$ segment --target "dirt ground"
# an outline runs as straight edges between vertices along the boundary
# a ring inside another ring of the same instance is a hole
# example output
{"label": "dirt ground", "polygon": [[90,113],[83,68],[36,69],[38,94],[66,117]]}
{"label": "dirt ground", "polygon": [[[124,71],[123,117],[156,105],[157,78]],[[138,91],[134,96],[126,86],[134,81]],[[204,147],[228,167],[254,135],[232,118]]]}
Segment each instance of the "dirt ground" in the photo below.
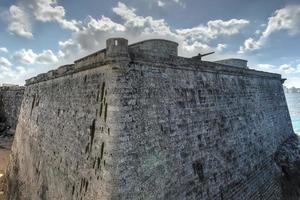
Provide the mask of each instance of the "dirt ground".
{"label": "dirt ground", "polygon": [[5,171],[8,164],[10,152],[11,152],[11,146],[13,138],[1,138],[0,136],[0,200],[5,200],[5,193],[4,195],[5,187]]}

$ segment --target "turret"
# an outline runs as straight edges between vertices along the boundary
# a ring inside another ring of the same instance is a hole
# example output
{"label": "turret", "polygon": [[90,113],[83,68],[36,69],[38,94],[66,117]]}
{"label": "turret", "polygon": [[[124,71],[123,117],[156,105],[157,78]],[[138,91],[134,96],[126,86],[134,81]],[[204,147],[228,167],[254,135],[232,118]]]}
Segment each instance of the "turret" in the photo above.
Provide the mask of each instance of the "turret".
{"label": "turret", "polygon": [[127,40],[123,38],[111,38],[106,41],[106,60],[127,60],[129,59],[128,48],[128,40]]}

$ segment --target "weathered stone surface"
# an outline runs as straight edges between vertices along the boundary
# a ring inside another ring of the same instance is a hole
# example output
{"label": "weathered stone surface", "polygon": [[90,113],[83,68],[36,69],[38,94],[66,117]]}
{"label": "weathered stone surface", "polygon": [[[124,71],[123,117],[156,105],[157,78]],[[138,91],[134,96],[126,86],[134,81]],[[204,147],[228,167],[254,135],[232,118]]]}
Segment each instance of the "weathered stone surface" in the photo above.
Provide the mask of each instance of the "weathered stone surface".
{"label": "weathered stone surface", "polygon": [[281,183],[283,190],[283,197],[284,199],[293,200],[298,200],[300,197],[300,144],[298,136],[294,135],[293,135],[284,142],[278,149],[278,150],[275,155],[275,160],[277,164],[280,168],[282,172],[281,177]]}
{"label": "weathered stone surface", "polygon": [[[101,199],[130,200],[134,199],[173,200],[229,199],[238,200],[283,200],[280,178],[282,173],[273,159],[278,147],[288,138],[294,135],[283,91],[280,75],[180,57],[174,54],[174,43],[166,42],[159,46],[157,41],[144,47],[139,45],[128,46],[128,54],[123,52],[127,47],[116,47],[127,43],[123,39],[119,42],[109,41],[110,54],[103,50],[77,61],[71,70],[59,73],[51,72],[53,76],[39,76],[27,83],[13,147],[13,153],[9,169],[9,191],[11,200],[54,199],[84,199],[88,200]],[[163,52],[173,52],[166,56]],[[135,54],[136,46],[140,50]],[[117,49],[121,50],[119,58]],[[161,47],[162,57],[159,53]]]}
{"label": "weathered stone surface", "polygon": [[24,87],[20,86],[3,86],[1,87],[0,88],[0,136],[4,136],[13,134],[15,132],[16,124],[17,126],[18,117],[23,97],[24,89]]}

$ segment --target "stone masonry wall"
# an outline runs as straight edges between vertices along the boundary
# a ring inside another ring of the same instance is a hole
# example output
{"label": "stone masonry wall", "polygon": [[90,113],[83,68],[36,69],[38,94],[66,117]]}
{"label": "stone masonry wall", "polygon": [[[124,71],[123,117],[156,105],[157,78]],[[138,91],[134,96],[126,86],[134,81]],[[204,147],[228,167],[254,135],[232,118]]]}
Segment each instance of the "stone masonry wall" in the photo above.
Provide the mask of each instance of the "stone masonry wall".
{"label": "stone masonry wall", "polygon": [[20,199],[25,200],[39,199],[128,200],[240,200],[283,200],[280,182],[281,169],[277,167],[273,158],[277,149],[287,138],[294,135],[283,91],[281,76],[273,74],[208,62],[194,60],[170,55],[166,57],[151,54],[145,57],[122,53],[126,58],[119,61],[114,51],[114,59],[102,60],[98,62],[77,64],[75,68],[69,65],[28,80],[15,137],[8,174],[10,200]]}
{"label": "stone masonry wall", "polygon": [[[280,79],[273,78],[253,77],[242,74],[234,74],[225,71],[221,73],[202,71],[200,67],[187,69],[180,66],[161,65],[153,63],[144,63],[136,62],[130,66],[130,70],[126,75],[123,84],[128,86],[126,99],[122,99],[128,113],[128,119],[122,135],[124,142],[120,147],[123,151],[122,157],[126,158],[120,167],[121,174],[126,172],[126,185],[121,187],[122,199],[176,199],[180,200],[191,199],[195,200],[204,199],[268,200],[281,199],[281,191],[279,177],[281,173],[273,159],[273,155],[280,144],[293,133],[289,115]],[[202,67],[206,66],[202,62]]]}
{"label": "stone masonry wall", "polygon": [[110,65],[84,71],[32,85],[26,87],[24,98],[16,134],[12,149],[13,153],[8,174],[10,199],[34,200],[45,199],[91,199],[112,199],[116,194],[116,180],[117,175],[116,164],[119,159],[117,151],[118,119],[119,94],[121,91],[116,81],[118,77],[118,70]]}
{"label": "stone masonry wall", "polygon": [[24,87],[20,86],[4,86],[0,87],[0,112],[1,117],[0,122],[3,125],[5,129],[10,128],[13,130],[15,130],[17,123],[20,109],[23,97],[24,91]]}

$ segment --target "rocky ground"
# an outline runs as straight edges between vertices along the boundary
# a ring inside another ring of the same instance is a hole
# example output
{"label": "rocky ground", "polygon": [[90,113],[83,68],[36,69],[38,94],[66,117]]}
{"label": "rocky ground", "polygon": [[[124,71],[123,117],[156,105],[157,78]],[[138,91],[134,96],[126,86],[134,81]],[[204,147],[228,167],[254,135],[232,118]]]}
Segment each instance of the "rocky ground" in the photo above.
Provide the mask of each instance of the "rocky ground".
{"label": "rocky ground", "polygon": [[6,137],[0,136],[0,200],[5,200],[5,194],[4,192],[6,187],[5,180],[5,171],[9,160],[9,156],[11,151],[11,146],[13,139],[13,137]]}
{"label": "rocky ground", "polygon": [[275,155],[274,158],[277,164],[281,169],[282,171],[281,182],[283,193],[283,198],[287,200],[299,200],[300,198],[300,140],[298,136],[294,135],[288,139],[280,146]]}

